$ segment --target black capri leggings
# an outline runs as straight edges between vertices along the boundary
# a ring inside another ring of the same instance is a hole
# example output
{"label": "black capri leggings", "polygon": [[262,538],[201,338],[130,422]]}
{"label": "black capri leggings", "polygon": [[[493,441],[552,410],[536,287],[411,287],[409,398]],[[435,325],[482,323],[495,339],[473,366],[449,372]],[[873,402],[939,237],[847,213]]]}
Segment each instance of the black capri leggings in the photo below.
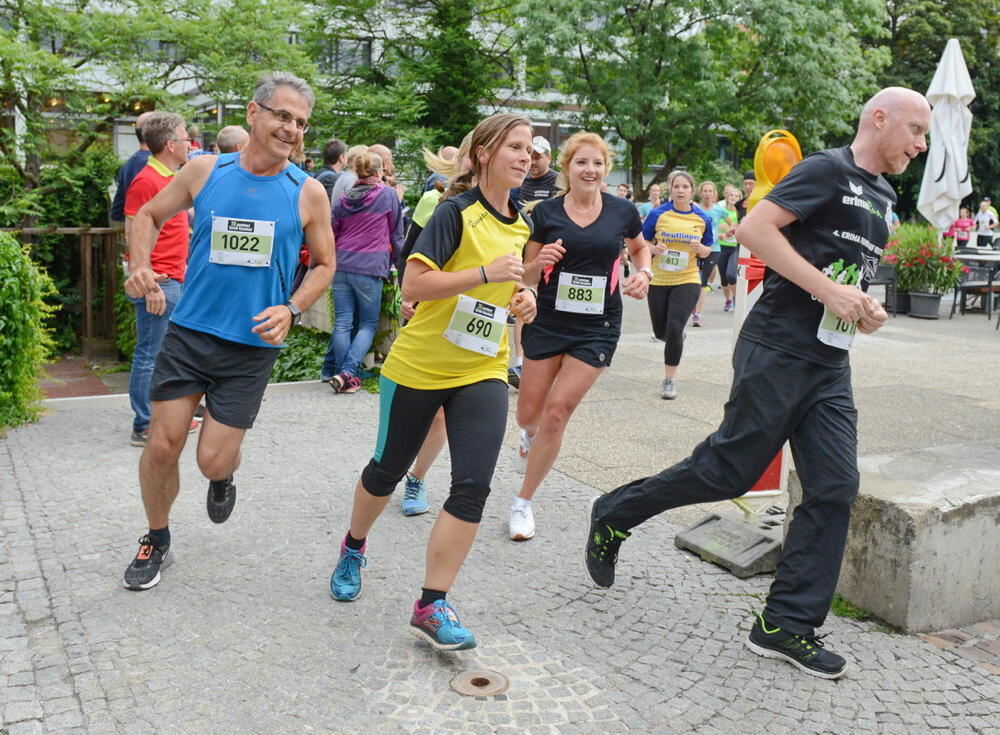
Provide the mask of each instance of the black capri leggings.
{"label": "black capri leggings", "polygon": [[699,259],[699,267],[701,278],[701,283],[702,287],[708,286],[710,277],[712,272],[720,258],[721,252],[712,252],[709,256]]}
{"label": "black capri leggings", "polygon": [[719,271],[722,286],[731,286],[736,285],[737,277],[737,272],[736,267],[738,263],[738,255],[739,247],[722,245],[720,251],[720,257],[717,263]]}
{"label": "black capri leggings", "polygon": [[505,431],[508,411],[507,384],[501,380],[491,379],[449,389],[423,390],[400,385],[382,376],[380,380],[380,418],[375,454],[362,473],[362,485],[372,496],[383,497],[390,495],[416,458],[439,406],[444,408],[452,468],[452,482],[449,496],[442,507],[452,516],[470,523],[480,523]]}
{"label": "black capri leggings", "polygon": [[664,355],[664,364],[673,367],[679,365],[683,349],[684,327],[698,301],[701,287],[697,282],[673,286],[654,285],[649,287],[647,301],[654,335],[665,342]]}

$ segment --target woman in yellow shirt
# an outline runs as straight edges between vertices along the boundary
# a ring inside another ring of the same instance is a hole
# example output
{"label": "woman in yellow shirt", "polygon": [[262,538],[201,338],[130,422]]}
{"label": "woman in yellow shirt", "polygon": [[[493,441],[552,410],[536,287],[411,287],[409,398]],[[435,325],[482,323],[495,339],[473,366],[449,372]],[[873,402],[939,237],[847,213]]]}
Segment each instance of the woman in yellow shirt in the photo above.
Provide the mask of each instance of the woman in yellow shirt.
{"label": "woman in yellow shirt", "polygon": [[684,327],[698,300],[701,282],[698,259],[707,257],[712,253],[713,233],[712,221],[708,214],[691,201],[696,187],[693,177],[685,171],[673,171],[668,179],[669,201],[652,210],[643,224],[643,236],[651,244],[653,276],[647,297],[647,301],[654,335],[665,343],[664,354],[664,377],[660,389],[661,398],[670,400],[677,397],[675,380],[683,349]]}
{"label": "woman in yellow shirt", "polygon": [[368,531],[388,503],[391,494],[412,463],[440,406],[444,408],[452,462],[452,487],[430,535],[422,594],[413,606],[409,631],[442,651],[475,648],[475,636],[463,626],[446,597],[475,539],[506,427],[507,409],[507,312],[528,323],[535,317],[535,292],[522,286],[522,249],[532,233],[529,220],[518,211],[508,192],[522,182],[530,163],[532,132],[530,120],[508,112],[487,118],[474,129],[470,142],[471,169],[463,177],[478,176],[478,185],[461,194],[441,201],[414,245],[403,278],[403,300],[417,303],[415,314],[399,334],[381,371],[380,420],[375,450],[356,487],[350,523],[330,585],[335,600],[352,601],[360,594]]}

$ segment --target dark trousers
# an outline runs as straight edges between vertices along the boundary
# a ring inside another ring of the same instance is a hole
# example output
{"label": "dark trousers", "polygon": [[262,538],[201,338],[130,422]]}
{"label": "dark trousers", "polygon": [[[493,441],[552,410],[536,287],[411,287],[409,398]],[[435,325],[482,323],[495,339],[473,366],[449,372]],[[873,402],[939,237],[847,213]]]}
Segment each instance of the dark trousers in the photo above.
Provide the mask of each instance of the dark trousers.
{"label": "dark trousers", "polygon": [[620,530],[629,530],[663,511],[680,506],[736,498],[753,486],[787,439],[803,489],[802,503],[795,509],[764,612],[767,622],[797,634],[809,635],[824,622],[834,594],[846,542],[851,507],[858,491],[856,412],[850,383],[850,367],[832,368],[809,362],[740,338],[733,355],[734,380],[721,427],[698,445],[688,458],[654,476],[630,482],[599,498],[596,510],[598,520]]}

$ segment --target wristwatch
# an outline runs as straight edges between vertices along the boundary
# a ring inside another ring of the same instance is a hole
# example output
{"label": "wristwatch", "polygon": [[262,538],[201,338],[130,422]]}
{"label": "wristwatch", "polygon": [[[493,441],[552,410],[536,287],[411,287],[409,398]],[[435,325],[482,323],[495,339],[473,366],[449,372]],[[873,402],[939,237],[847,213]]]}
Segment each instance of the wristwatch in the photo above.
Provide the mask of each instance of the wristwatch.
{"label": "wristwatch", "polygon": [[644,267],[639,269],[640,272],[644,273],[648,276],[650,281],[653,279],[653,273],[652,269],[648,267]]}
{"label": "wristwatch", "polygon": [[289,310],[292,316],[292,326],[295,326],[299,324],[301,320],[302,314],[301,310],[296,307],[292,301],[288,299],[284,304]]}

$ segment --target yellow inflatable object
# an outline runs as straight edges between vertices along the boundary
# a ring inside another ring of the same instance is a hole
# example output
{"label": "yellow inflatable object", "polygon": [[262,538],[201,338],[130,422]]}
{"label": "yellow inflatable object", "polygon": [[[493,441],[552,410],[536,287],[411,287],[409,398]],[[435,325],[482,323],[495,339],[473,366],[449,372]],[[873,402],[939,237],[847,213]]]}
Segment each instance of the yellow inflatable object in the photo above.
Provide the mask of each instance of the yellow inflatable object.
{"label": "yellow inflatable object", "polygon": [[754,167],[756,183],[746,203],[748,213],[802,158],[801,149],[795,137],[786,130],[771,130],[762,137],[755,154]]}

